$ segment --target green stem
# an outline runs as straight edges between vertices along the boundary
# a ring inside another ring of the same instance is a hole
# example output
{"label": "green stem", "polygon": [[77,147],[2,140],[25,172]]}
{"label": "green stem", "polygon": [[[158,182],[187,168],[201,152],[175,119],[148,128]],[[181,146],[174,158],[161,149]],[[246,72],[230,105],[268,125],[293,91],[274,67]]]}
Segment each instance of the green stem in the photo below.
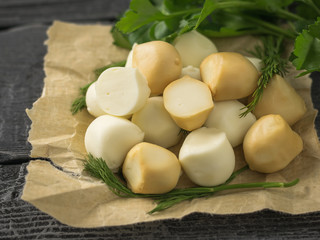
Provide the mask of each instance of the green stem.
{"label": "green stem", "polygon": [[258,188],[271,188],[288,187],[293,186],[298,183],[299,179],[295,179],[294,181],[286,183],[282,182],[265,182],[245,183],[233,184],[227,185],[229,184],[223,184],[218,186],[212,187],[198,187],[183,189],[177,189],[167,193],[159,196],[155,196],[155,199],[164,199],[170,197],[182,196],[191,195],[195,197],[199,195],[205,194],[210,195],[214,193],[226,190],[237,189]]}
{"label": "green stem", "polygon": [[277,9],[276,11],[281,15],[285,17],[287,19],[300,21],[304,21],[306,20],[302,17],[298,15],[288,11],[284,9]]}
{"label": "green stem", "polygon": [[[256,3],[250,2],[235,1],[232,1],[228,2],[223,2],[217,3],[217,8],[221,9],[226,8],[244,8],[254,10],[266,10],[265,8],[257,6]],[[284,9],[278,8],[280,9],[276,9],[274,13],[276,13],[278,17],[284,18],[285,19],[298,20],[300,21],[305,20],[305,19],[298,15],[288,11]]]}
{"label": "green stem", "polygon": [[313,11],[314,9],[319,16],[320,14],[320,10],[317,5],[312,1],[314,0],[307,0],[303,1],[303,2],[313,8]]}
{"label": "green stem", "polygon": [[247,16],[244,17],[244,18],[257,24],[270,30],[275,32],[279,34],[287,37],[291,39],[295,39],[296,37],[297,36],[293,33],[277,26],[267,22],[261,20],[253,17]]}
{"label": "green stem", "polygon": [[166,15],[165,16],[169,18],[175,17],[183,15],[190,14],[198,12],[201,12],[202,8],[194,8],[190,9],[181,11],[177,11],[177,12],[170,13]]}
{"label": "green stem", "polygon": [[185,193],[180,195],[176,193],[175,195],[169,196],[166,194],[162,195],[162,198],[156,199],[157,205],[155,208],[148,212],[150,214],[157,212],[162,211],[171,207],[183,201],[192,199],[197,198],[207,197],[212,195],[220,191],[236,189],[240,189],[261,188],[283,188],[290,187],[296,185],[299,181],[299,179],[296,179],[288,183],[280,182],[268,182],[248,183],[244,183],[228,185],[224,184],[216,187],[208,188],[194,188],[195,191],[189,193]]}
{"label": "green stem", "polygon": [[274,34],[274,33],[266,29],[247,30],[240,30],[233,32],[226,32],[226,33],[210,30],[203,30],[199,29],[199,33],[200,32],[204,35],[210,37],[231,37],[247,35],[252,35],[269,34]]}

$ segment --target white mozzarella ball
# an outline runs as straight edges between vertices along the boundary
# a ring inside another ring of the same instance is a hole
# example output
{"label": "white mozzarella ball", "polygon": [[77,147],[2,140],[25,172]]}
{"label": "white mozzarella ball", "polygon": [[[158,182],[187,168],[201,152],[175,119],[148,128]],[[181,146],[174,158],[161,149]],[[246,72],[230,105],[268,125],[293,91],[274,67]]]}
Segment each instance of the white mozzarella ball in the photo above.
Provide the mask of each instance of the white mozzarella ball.
{"label": "white mozzarella ball", "polygon": [[214,43],[209,39],[195,30],[194,30],[180,36],[175,39],[174,44],[175,47],[179,53],[181,57],[183,67],[184,66],[186,66],[191,65],[195,67],[199,67],[202,60],[210,54],[218,52],[218,51]]}
{"label": "white mozzarella ball", "polygon": [[183,67],[182,70],[180,77],[181,79],[184,76],[188,75],[189,76],[195,79],[201,80],[200,69],[196,67],[191,66],[190,64],[189,66]]}
{"label": "white mozzarella ball", "polygon": [[244,111],[245,105],[236,100],[227,101],[215,102],[215,106],[209,115],[204,125],[209,128],[216,128],[226,133],[227,138],[233,147],[235,147],[241,144],[249,128],[253,125],[257,118],[250,112],[244,117],[240,117],[240,114]]}
{"label": "white mozzarella ball", "polygon": [[88,112],[93,116],[96,117],[107,114],[107,113],[102,110],[97,101],[95,86],[95,83],[91,84],[87,91],[86,96],[86,103]]}
{"label": "white mozzarella ball", "polygon": [[262,66],[263,68],[263,63],[261,59],[253,57],[246,57],[256,68],[258,71],[259,72],[261,72]]}
{"label": "white mozzarella ball", "polygon": [[97,100],[102,110],[112,115],[119,116],[125,116],[133,113],[141,109],[144,105],[150,94],[150,89],[148,86],[148,82],[138,69],[133,68],[117,67],[106,69],[101,75],[100,75],[96,83],[96,88]]}
{"label": "white mozzarella ball", "polygon": [[85,134],[85,147],[87,152],[92,154],[95,157],[102,158],[107,164],[109,168],[113,170],[117,170],[122,164],[128,151],[135,145],[143,141],[144,135],[140,128],[128,120],[118,117],[108,115],[104,115],[97,118],[89,125]]}
{"label": "white mozzarella ball", "polygon": [[145,141],[156,144],[165,148],[167,148],[176,145],[179,141],[181,137],[179,133],[181,129],[174,121],[164,107],[163,97],[157,96],[159,97],[152,97],[148,99],[144,107],[139,111],[133,114],[132,118],[132,122],[139,126],[145,134]]}
{"label": "white mozzarella ball", "polygon": [[186,138],[179,152],[179,159],[183,169],[191,181],[201,186],[215,186],[223,183],[230,177],[234,170],[235,164],[235,156],[234,151],[225,134],[225,133],[217,129],[202,127],[190,133]]}

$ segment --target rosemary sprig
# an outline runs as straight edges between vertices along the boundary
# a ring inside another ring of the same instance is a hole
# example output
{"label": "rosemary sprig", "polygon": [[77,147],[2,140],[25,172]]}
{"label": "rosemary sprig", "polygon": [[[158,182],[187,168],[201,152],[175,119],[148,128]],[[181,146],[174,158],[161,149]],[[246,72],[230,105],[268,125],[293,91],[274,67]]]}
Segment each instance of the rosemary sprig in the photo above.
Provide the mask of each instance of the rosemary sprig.
{"label": "rosemary sprig", "polygon": [[263,92],[270,80],[275,74],[279,74],[283,76],[287,73],[287,66],[288,60],[281,57],[283,37],[279,37],[277,38],[272,36],[262,38],[263,47],[259,45],[255,47],[255,51],[250,53],[258,58],[262,60],[264,66],[261,70],[262,72],[260,77],[258,80],[258,85],[256,89],[252,95],[253,99],[247,106],[240,110],[246,110],[240,114],[240,117],[245,117],[248,113],[253,111],[260,100],[262,96]]}
{"label": "rosemary sprig", "polygon": [[149,198],[154,199],[157,204],[155,208],[148,212],[150,214],[157,212],[162,211],[171,207],[181,202],[186,200],[190,200],[195,198],[208,197],[214,194],[214,193],[226,190],[238,189],[261,188],[275,188],[290,187],[296,185],[300,179],[295,179],[294,181],[286,183],[282,182],[263,182],[249,183],[229,184],[234,178],[244,171],[248,169],[247,165],[233,173],[229,179],[225,183],[218,186],[210,187],[196,187],[180,189],[175,189],[167,193],[163,194],[141,194],[132,192],[127,186],[116,177],[108,167],[105,161],[101,158],[96,158],[89,154],[84,164],[85,170],[92,176],[102,180],[109,188],[113,193],[120,197],[131,198]]}
{"label": "rosemary sprig", "polygon": [[96,76],[95,80],[91,82],[80,88],[80,96],[74,100],[71,106],[71,112],[73,115],[77,113],[86,107],[86,95],[87,91],[91,84],[93,84],[98,78],[102,72],[109,68],[114,67],[121,67],[125,66],[126,62],[127,61],[122,61],[114,63],[113,63],[103,67],[99,68],[94,71]]}

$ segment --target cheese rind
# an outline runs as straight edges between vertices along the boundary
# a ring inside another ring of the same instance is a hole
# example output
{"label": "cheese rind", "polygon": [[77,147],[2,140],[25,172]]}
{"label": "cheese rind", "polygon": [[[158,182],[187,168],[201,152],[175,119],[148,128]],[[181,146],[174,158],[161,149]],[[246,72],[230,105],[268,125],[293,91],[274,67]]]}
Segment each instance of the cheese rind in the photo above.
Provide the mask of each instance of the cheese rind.
{"label": "cheese rind", "polygon": [[170,151],[157,145],[149,143],[143,142],[136,145],[128,152],[122,168],[123,174],[127,181],[128,186],[134,193],[155,194],[162,194],[170,191],[176,186],[180,176],[181,168],[179,161],[175,155]]}
{"label": "cheese rind", "polygon": [[291,129],[287,122],[279,115],[269,114],[258,119],[249,130],[244,138],[243,147],[245,159],[252,170],[264,173],[272,173],[283,169],[303,150],[303,143],[301,137]]}
{"label": "cheese rind", "polygon": [[245,117],[240,117],[240,114],[244,111],[245,105],[236,100],[230,100],[228,101],[215,102],[214,108],[209,115],[204,125],[209,128],[216,128],[226,133],[227,138],[233,147],[240,145],[243,141],[244,137],[248,130],[256,120],[256,118],[250,111]]}
{"label": "cheese rind", "polygon": [[179,78],[182,68],[181,59],[179,54],[175,48],[170,44],[166,42],[162,41],[153,41],[141,44],[138,44],[134,49],[132,57],[132,68],[138,68],[147,80],[153,96],[157,95],[162,94],[166,86],[171,82]]}
{"label": "cheese rind", "polygon": [[132,114],[137,111],[141,109],[144,105],[150,94],[150,89],[149,89],[147,81],[144,76],[140,73],[138,69],[121,67],[114,67],[106,70],[100,75],[96,83],[95,90],[96,88],[97,100],[99,105],[101,109],[109,114],[117,116],[124,116]]}
{"label": "cheese rind", "polygon": [[87,153],[91,153],[95,157],[102,158],[107,164],[109,168],[113,170],[117,170],[122,164],[128,151],[136,144],[143,141],[144,135],[140,128],[128,120],[123,118],[109,115],[104,115],[95,119],[88,127],[85,134],[85,146]]}
{"label": "cheese rind", "polygon": [[181,57],[183,66],[185,67],[189,65],[196,67],[199,67],[202,60],[210,54],[218,52],[218,51],[214,43],[209,39],[195,30],[191,31],[183,34],[176,38],[173,44],[179,53]]}
{"label": "cheese rind", "polygon": [[235,156],[234,151],[225,134],[225,133],[218,129],[202,127],[192,132],[188,135],[183,143],[179,153],[179,160],[184,171],[190,179],[193,182],[201,186],[215,186],[223,183],[230,177],[234,170],[235,164]]}
{"label": "cheese rind", "polygon": [[255,107],[253,112],[256,117],[259,118],[265,115],[272,114],[279,114],[287,121],[289,125],[293,125],[295,123],[303,117],[307,110],[306,105],[303,99],[287,81],[279,75],[274,75],[270,80],[266,88],[264,89],[263,94],[260,100]]}
{"label": "cheese rind", "polygon": [[157,96],[148,99],[147,102],[143,108],[137,112],[133,114],[131,121],[137,125],[145,134],[144,141],[152,143],[167,148],[176,145],[179,141],[181,139],[180,128],[173,120],[170,115],[164,107],[163,97]]}
{"label": "cheese rind", "polygon": [[202,62],[200,66],[200,70],[202,81],[208,85],[212,93],[214,100],[218,101],[240,99],[249,96],[256,89],[259,76],[258,72],[254,65],[247,59],[239,53],[229,52],[221,52],[217,53],[214,53],[205,58]]}
{"label": "cheese rind", "polygon": [[213,109],[214,105],[212,98],[211,93],[207,85],[200,81],[192,78],[188,76],[184,76],[184,77],[175,81],[168,85],[164,91],[163,95],[164,101],[164,106],[178,126],[186,130],[191,131],[202,126],[206,120],[211,110]]}

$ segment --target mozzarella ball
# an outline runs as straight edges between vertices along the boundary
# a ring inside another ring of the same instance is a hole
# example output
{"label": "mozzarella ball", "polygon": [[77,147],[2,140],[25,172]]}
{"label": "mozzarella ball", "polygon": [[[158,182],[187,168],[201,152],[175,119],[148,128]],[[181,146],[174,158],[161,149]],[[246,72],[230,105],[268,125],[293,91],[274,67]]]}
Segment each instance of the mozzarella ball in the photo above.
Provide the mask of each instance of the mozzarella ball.
{"label": "mozzarella ball", "polygon": [[170,191],[176,186],[180,176],[181,168],[179,161],[175,155],[171,151],[156,145],[149,143],[143,142],[136,145],[128,152],[122,168],[123,174],[127,181],[128,186],[134,193],[155,194],[162,194]]}
{"label": "mozzarella ball", "polygon": [[261,72],[261,70],[264,65],[261,59],[253,57],[246,57],[256,68],[258,72]]}
{"label": "mozzarella ball", "polygon": [[201,80],[200,69],[196,67],[194,67],[190,65],[189,66],[182,68],[182,71],[180,77],[181,79],[184,76],[188,75],[189,76],[192,78],[196,79]]}
{"label": "mozzarella ball", "polygon": [[287,122],[279,115],[270,114],[262,117],[255,122],[246,134],[243,144],[245,159],[252,170],[264,173],[272,173],[280,170],[286,167],[303,149],[303,143],[301,137],[291,129]]}
{"label": "mozzarella ball", "polygon": [[95,87],[95,82],[89,86],[89,87],[86,94],[86,103],[88,112],[93,116],[96,117],[107,114],[107,113],[103,111],[97,101],[97,99]]}
{"label": "mozzarella ball", "polygon": [[165,87],[171,82],[179,78],[182,68],[181,59],[179,54],[175,48],[170,44],[166,42],[160,41],[153,41],[137,45],[134,49],[132,59],[132,68],[138,68],[141,72],[146,78],[150,87],[152,95],[157,95],[162,94]]}
{"label": "mozzarella ball", "polygon": [[168,85],[163,94],[164,102],[164,106],[178,126],[186,130],[191,131],[202,126],[206,120],[214,105],[212,98],[211,93],[207,85],[200,81],[187,76],[175,81]]}
{"label": "mozzarella ball", "polygon": [[176,38],[173,44],[179,53],[181,57],[182,61],[182,65],[185,67],[189,65],[191,65],[195,67],[199,67],[203,59],[209,55],[218,52],[218,51],[214,43],[209,39],[195,30],[188,32]]}
{"label": "mozzarella ball", "polygon": [[144,135],[140,128],[128,120],[118,117],[108,115],[104,115],[95,119],[88,127],[85,134],[85,146],[87,153],[91,153],[95,157],[102,158],[107,164],[109,168],[113,170],[117,170],[122,164],[124,160],[126,155],[131,148],[138,143],[143,141]]}
{"label": "mozzarella ball", "polygon": [[119,116],[124,116],[129,115],[139,110],[143,107],[147,100],[150,94],[150,90],[147,82],[144,76],[140,73],[138,69],[121,67],[114,67],[106,70],[100,75],[96,83],[96,88],[97,99],[98,103],[102,110],[112,115]]}
{"label": "mozzarella ball", "polygon": [[253,112],[256,117],[259,118],[265,115],[272,114],[279,114],[287,121],[290,126],[297,122],[307,112],[306,105],[303,99],[287,81],[279,75],[275,75],[270,80],[266,88],[264,89],[263,94],[260,100],[255,107]]}
{"label": "mozzarella ball", "polygon": [[176,145],[179,141],[181,137],[180,131],[180,127],[176,124],[164,107],[163,97],[158,96],[156,97],[152,97],[147,100],[147,102],[143,108],[137,112],[133,114],[131,121],[137,125],[145,134],[144,141],[152,143],[167,148]]}
{"label": "mozzarella ball", "polygon": [[245,109],[245,105],[236,100],[230,100],[228,101],[215,102],[214,108],[209,115],[207,120],[204,125],[209,128],[216,128],[226,133],[227,138],[233,147],[240,145],[243,141],[244,137],[248,130],[256,120],[255,116],[250,112],[244,117],[239,116]]}
{"label": "mozzarella ball", "polygon": [[218,101],[238,99],[246,97],[250,95],[256,89],[259,76],[258,72],[254,65],[247,59],[239,53],[229,52],[222,52],[216,53],[210,55],[204,59],[200,66],[200,70],[203,83],[204,82],[208,85],[212,93],[214,100]]}
{"label": "mozzarella ball", "polygon": [[183,169],[191,181],[201,186],[215,186],[223,183],[230,177],[234,170],[235,164],[235,156],[234,151],[226,136],[226,134],[218,129],[202,127],[192,132],[188,135],[183,143],[179,153],[179,159]]}

